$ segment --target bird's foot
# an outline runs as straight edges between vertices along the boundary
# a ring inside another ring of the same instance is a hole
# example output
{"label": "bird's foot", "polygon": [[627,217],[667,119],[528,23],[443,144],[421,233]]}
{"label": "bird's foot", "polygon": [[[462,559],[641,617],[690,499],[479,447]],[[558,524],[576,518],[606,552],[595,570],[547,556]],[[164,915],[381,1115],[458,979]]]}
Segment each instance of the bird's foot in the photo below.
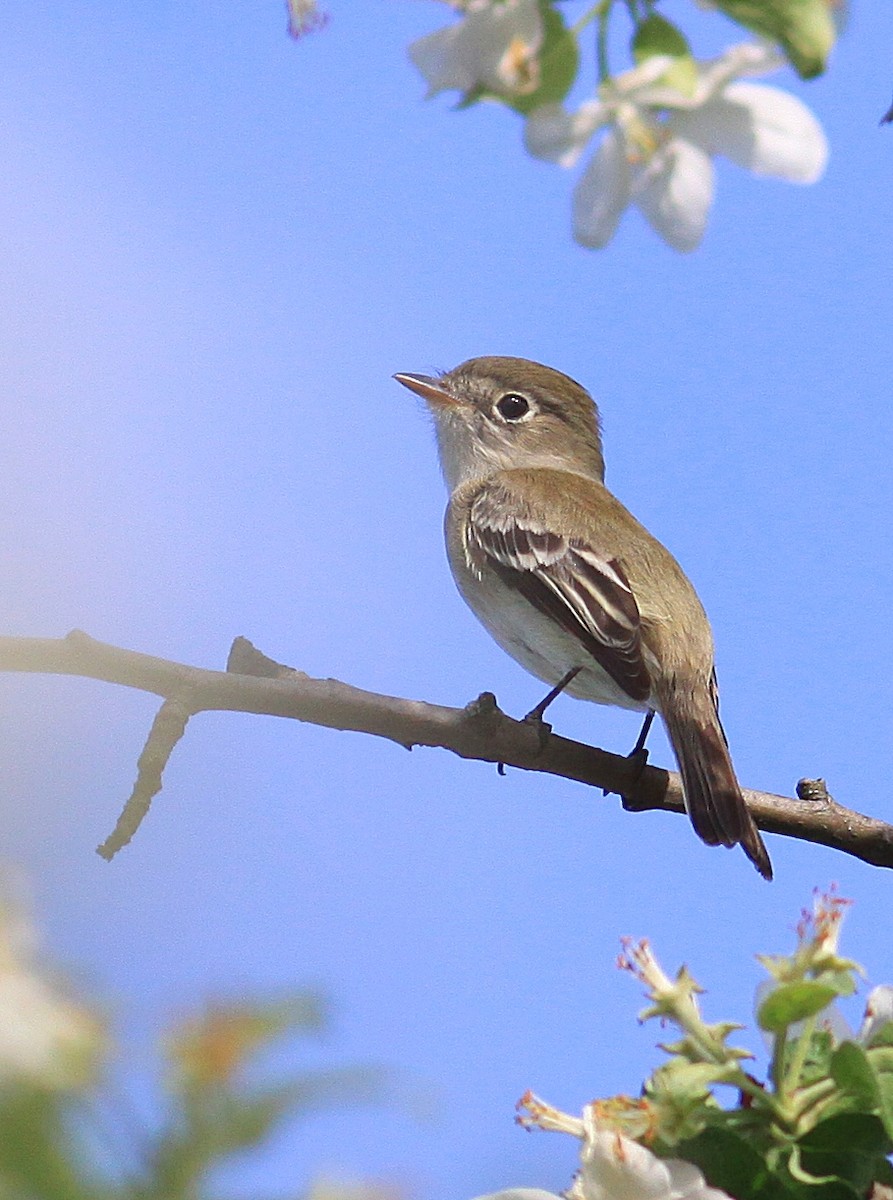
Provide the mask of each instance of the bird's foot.
{"label": "bird's foot", "polygon": [[534,729],[537,735],[540,753],[544,750],[552,733],[552,725],[544,720],[540,711],[540,706],[537,707],[523,717],[523,722]]}
{"label": "bird's foot", "polygon": [[632,765],[630,781],[628,788],[628,792],[624,794],[623,798],[632,797],[635,793],[648,762],[649,752],[644,746],[637,745],[626,757]]}
{"label": "bird's foot", "polygon": [[[625,792],[620,793],[622,800],[632,799],[648,762],[649,753],[646,747],[646,742],[655,714],[655,710],[649,708],[635,744],[632,750],[626,757],[632,764],[629,783]],[[609,789],[603,789],[603,795],[609,795]]]}
{"label": "bird's foot", "polygon": [[536,730],[539,742],[540,753],[544,750],[552,732],[552,726],[543,719],[546,710],[576,676],[582,668],[578,666],[569,670],[535,707],[528,712],[522,720]]}

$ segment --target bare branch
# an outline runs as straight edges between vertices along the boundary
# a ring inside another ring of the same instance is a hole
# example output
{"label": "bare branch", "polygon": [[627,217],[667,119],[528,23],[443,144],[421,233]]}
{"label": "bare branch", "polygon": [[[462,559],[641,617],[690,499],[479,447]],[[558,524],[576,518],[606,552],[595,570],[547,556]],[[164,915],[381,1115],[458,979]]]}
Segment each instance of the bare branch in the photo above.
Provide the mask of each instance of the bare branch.
{"label": "bare branch", "polygon": [[[491,693],[485,693],[462,710],[366,692],[335,680],[313,679],[264,657],[245,638],[234,641],[228,672],[212,671],[138,653],[97,641],[75,630],[64,639],[0,638],[0,671],[76,674],[158,694],[173,704],[163,706],[140,761],[140,774],[129,806],[115,832],[100,850],[112,853],[130,837],[141,806],[143,812],[160,785],[161,771],[189,715],[204,711],[235,711],[286,717],[331,728],[367,733],[411,748],[416,745],[447,748],[459,756],[559,776],[624,796],[624,806],[631,811],[662,810],[683,812],[679,775],[648,765],[637,780],[638,765],[627,759],[553,734],[543,741],[535,725],[503,715]],[[749,790],[744,793],[758,825],[766,831],[826,845],[878,866],[893,867],[893,826],[838,805],[819,781],[801,781],[797,799]]]}

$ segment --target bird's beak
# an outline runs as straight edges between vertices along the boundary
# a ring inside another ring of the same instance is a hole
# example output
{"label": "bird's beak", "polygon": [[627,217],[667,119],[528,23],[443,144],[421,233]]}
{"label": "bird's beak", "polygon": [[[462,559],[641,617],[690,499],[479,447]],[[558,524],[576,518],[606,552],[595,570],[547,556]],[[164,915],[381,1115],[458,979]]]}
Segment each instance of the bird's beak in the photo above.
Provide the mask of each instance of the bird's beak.
{"label": "bird's beak", "polygon": [[425,375],[405,373],[396,373],[393,378],[415,393],[435,408],[457,407],[461,402],[457,398],[445,390],[438,379]]}

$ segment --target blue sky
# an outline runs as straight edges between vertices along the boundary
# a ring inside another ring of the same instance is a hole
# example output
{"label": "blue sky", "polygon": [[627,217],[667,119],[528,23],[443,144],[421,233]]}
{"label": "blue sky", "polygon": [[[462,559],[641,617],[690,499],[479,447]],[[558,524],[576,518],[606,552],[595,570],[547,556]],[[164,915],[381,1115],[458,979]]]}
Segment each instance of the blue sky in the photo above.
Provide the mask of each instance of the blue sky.
{"label": "blue sky", "polygon": [[[519,354],[555,365],[590,387],[603,409],[609,485],[683,562],[714,622],[724,717],[743,783],[790,794],[800,776],[825,776],[839,801],[890,820],[890,595],[893,129],[877,127],[893,82],[893,12],[880,0],[858,0],[828,76],[808,85],[778,77],[813,105],[833,150],[826,179],[809,189],[762,181],[720,162],[718,198],[702,250],[687,258],[666,249],[633,213],[607,251],[584,252],[569,239],[571,175],[525,157],[515,116],[493,105],[455,114],[448,97],[426,103],[405,45],[449,19],[443,6],[418,0],[331,0],[326,31],[293,43],[279,4],[7,2],[0,17],[2,384],[8,421],[0,449],[4,632],[57,636],[76,626],[113,643],[206,666],[221,666],[236,633],[297,668],[374,690],[455,705],[491,688],[509,713],[527,712],[542,688],[496,648],[453,591],[440,540],[443,495],[428,418],[391,373],[447,368],[474,354]],[[890,875],[815,847],[770,837],[777,882],[764,885],[741,854],[705,849],[679,817],[623,814],[617,802],[572,785],[349,735],[244,715],[203,715],[192,723],[139,838],[110,866],[93,854],[127,793],[154,704],[150,697],[83,680],[5,677],[0,685],[3,839],[7,861],[25,869],[51,949],[112,1005],[123,1041],[147,1073],[152,1030],[200,997],[311,983],[330,994],[334,1023],[307,1062],[382,1062],[395,1072],[393,1106],[321,1115],[277,1140],[272,1156],[228,1175],[233,1191],[297,1191],[319,1169],[404,1181],[412,1197],[460,1198],[512,1183],[561,1189],[573,1171],[573,1145],[556,1136],[525,1136],[512,1125],[513,1102],[528,1087],[570,1111],[594,1096],[634,1090],[657,1060],[657,1030],[637,1027],[638,987],[612,966],[622,934],[648,935],[668,968],[684,960],[705,985],[708,1016],[747,1020],[759,972],[752,953],[788,949],[798,910],[830,880],[855,901],[844,943],[876,982],[893,979]],[[560,733],[625,751],[635,737],[636,717],[563,699],[552,710]],[[682,1],[668,5],[707,54],[737,35]],[[652,761],[669,766],[667,743],[654,736]],[[136,1108],[152,1115],[146,1087],[134,1083]]]}

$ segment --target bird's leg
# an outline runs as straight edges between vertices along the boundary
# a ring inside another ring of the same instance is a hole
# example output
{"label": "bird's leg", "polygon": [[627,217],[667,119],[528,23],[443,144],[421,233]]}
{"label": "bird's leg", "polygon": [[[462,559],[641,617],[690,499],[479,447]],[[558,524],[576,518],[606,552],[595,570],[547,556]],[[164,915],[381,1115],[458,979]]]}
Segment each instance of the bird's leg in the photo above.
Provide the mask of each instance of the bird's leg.
{"label": "bird's leg", "polygon": [[570,669],[536,706],[526,714],[524,719],[532,723],[538,722],[543,723],[544,714],[553,701],[559,696],[582,669],[582,666],[577,666]]}
{"label": "bird's leg", "polygon": [[635,764],[636,771],[627,795],[633,796],[648,760],[648,751],[646,747],[646,743],[655,715],[655,709],[648,709],[639,734],[633,749],[627,757]]}
{"label": "bird's leg", "polygon": [[646,743],[655,715],[655,709],[648,709],[645,717],[638,737],[633,749],[628,756],[631,759],[641,758],[643,768],[647,761],[648,753],[646,747]]}
{"label": "bird's leg", "polygon": [[524,716],[524,721],[534,726],[537,730],[541,749],[544,749],[551,731],[551,726],[543,720],[544,715],[547,709],[582,669],[581,665],[570,669],[536,706]]}

